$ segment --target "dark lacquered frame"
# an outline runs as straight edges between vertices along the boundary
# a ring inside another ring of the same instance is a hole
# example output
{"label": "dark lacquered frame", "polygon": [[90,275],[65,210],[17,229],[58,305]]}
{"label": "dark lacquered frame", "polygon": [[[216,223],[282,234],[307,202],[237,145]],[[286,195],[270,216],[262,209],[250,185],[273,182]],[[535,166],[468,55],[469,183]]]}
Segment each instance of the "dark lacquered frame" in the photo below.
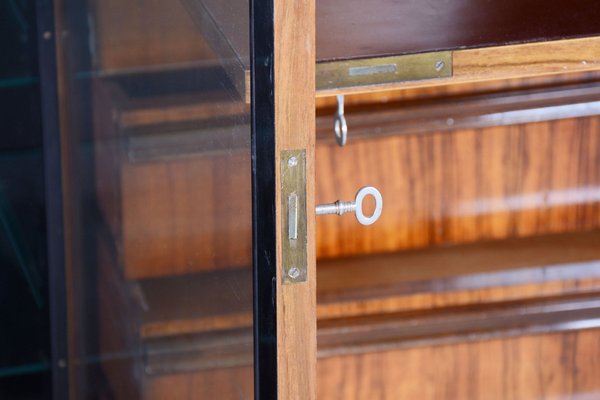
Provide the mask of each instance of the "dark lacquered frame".
{"label": "dark lacquered frame", "polygon": [[[274,25],[272,0],[250,2],[251,74],[252,96],[251,112],[252,124],[252,182],[253,262],[254,358],[254,391],[256,399],[276,399],[277,395],[276,277],[275,156],[275,113],[272,76],[274,71],[273,58]],[[68,338],[64,222],[64,208],[62,172],[63,173],[58,98],[57,59],[56,51],[53,0],[37,0],[38,26],[42,101],[45,181],[45,193],[47,208],[48,253],[49,273],[52,374],[52,395],[54,399],[65,399],[69,398],[68,349]]]}
{"label": "dark lacquered frame", "polygon": [[276,283],[276,210],[275,119],[275,103],[273,86],[274,66],[274,6],[272,0],[250,0],[251,75],[252,163],[253,259],[254,361],[254,387],[255,399],[277,399],[277,346]]}
{"label": "dark lacquered frame", "polygon": [[36,6],[42,116],[44,171],[44,185],[46,209],[47,249],[48,270],[51,365],[53,399],[68,399],[68,370],[66,362],[68,355],[67,307],[66,286],[65,251],[64,242],[62,162],[58,101],[58,88],[53,4],[53,0],[37,0]]}

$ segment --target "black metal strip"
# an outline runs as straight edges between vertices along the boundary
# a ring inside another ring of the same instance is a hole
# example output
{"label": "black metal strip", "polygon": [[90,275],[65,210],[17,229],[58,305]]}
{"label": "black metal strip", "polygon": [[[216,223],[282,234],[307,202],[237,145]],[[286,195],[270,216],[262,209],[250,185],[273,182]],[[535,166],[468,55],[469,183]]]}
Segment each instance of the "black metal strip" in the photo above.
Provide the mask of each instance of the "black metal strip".
{"label": "black metal strip", "polygon": [[53,0],[37,0],[37,22],[40,80],[42,108],[43,145],[44,163],[48,269],[49,273],[50,337],[52,381],[52,394],[54,399],[68,399],[68,370],[67,366],[68,350],[66,287],[62,184],[61,171],[61,155],[59,121],[56,55],[54,32]]}
{"label": "black metal strip", "polygon": [[250,0],[251,75],[252,160],[253,241],[254,329],[254,367],[255,399],[277,399],[277,352],[276,309],[276,219],[275,132],[274,73],[274,6],[272,0]]}

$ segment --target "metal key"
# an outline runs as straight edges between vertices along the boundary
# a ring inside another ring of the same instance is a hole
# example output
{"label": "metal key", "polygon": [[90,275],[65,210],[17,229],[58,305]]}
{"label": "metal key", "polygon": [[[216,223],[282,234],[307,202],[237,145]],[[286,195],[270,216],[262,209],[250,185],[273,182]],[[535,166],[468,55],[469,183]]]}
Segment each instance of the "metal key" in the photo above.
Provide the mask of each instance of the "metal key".
{"label": "metal key", "polygon": [[[342,215],[349,212],[355,212],[355,215],[359,223],[363,225],[370,225],[377,221],[381,214],[383,205],[383,201],[381,193],[375,188],[370,186],[367,186],[360,189],[356,194],[354,201],[337,201],[334,203],[316,205],[316,215],[324,215],[333,214]],[[375,209],[372,215],[368,217],[364,215],[362,208],[364,199],[368,195],[374,196],[375,202]]]}

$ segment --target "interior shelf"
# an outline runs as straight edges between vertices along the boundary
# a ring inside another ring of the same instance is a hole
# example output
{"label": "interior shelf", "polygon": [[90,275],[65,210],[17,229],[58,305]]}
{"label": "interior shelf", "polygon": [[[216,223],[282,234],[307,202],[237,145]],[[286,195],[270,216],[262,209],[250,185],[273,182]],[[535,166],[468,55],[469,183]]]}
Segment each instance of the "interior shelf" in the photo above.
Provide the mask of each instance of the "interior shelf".
{"label": "interior shelf", "polygon": [[[238,99],[228,97],[226,91],[216,87],[203,96],[194,95],[194,88],[201,85],[210,87],[213,77],[224,71],[213,68],[190,68],[168,71],[139,72],[101,78],[102,85],[110,95],[110,102],[116,103],[117,123],[126,157],[129,162],[138,162],[179,159],[201,154],[214,153],[248,148],[248,105]],[[365,102],[346,105],[346,117],[354,138],[369,138],[394,134],[416,134],[461,129],[481,128],[596,115],[600,113],[600,82],[597,78],[580,76],[572,82],[538,84],[524,88],[487,90],[477,93],[466,91],[449,94],[444,92],[421,99],[407,99],[389,100],[382,104]],[[333,142],[332,117],[336,110],[336,104],[317,107],[316,134],[319,143]],[[178,87],[178,92],[165,95],[166,85]]]}
{"label": "interior shelf", "polygon": [[[585,280],[600,282],[600,231],[584,232],[514,239],[366,256],[343,259],[322,260],[318,262],[317,275],[318,318],[325,319],[424,308],[428,309],[447,294],[483,290],[478,297],[456,301],[461,304],[514,300],[513,293],[493,293],[482,289],[501,288],[522,285],[534,286],[547,295],[544,285],[566,280],[581,281],[575,292],[585,289]],[[248,285],[241,287],[238,282],[250,282],[250,268],[237,270],[212,272],[163,278],[146,279],[138,281],[140,293],[142,316],[141,335],[147,337],[222,329],[242,328],[251,325],[250,309],[251,289]],[[214,284],[214,280],[231,282],[232,292],[226,293],[215,289],[223,286]],[[407,298],[421,296],[422,304],[412,304]],[[562,294],[566,287],[553,294]],[[520,297],[533,295],[520,293]]]}
{"label": "interior shelf", "polygon": [[[553,281],[575,279],[600,279],[600,231],[530,237],[452,246],[445,246],[412,251],[322,261],[318,262],[318,313],[320,318],[347,316],[366,312],[360,309],[351,310],[347,307],[338,310],[333,307],[345,303],[365,305],[368,301],[418,295],[441,299],[444,294],[519,285],[543,285]],[[507,292],[496,297],[490,292],[474,299],[458,300],[467,302],[474,301],[478,304],[491,301],[503,301],[512,296]],[[424,301],[420,305],[398,302],[394,311],[407,307],[416,309],[433,307],[437,303]],[[382,308],[390,305],[381,303]],[[375,313],[382,309],[373,309]]]}
{"label": "interior shelf", "polygon": [[[478,81],[502,77],[519,77],[576,70],[591,70],[600,68],[600,10],[594,0],[584,0],[572,3],[566,12],[562,1],[556,0],[496,1],[454,0],[441,2],[433,0],[417,1],[397,1],[323,0],[316,3],[316,28],[317,94],[323,96],[335,94],[383,90],[401,87],[444,84],[451,82]],[[247,15],[228,14],[225,6],[214,0],[182,0],[210,45],[227,63],[226,68],[239,92],[249,101],[249,46],[245,33],[249,29]],[[468,50],[484,48],[490,51],[474,52]],[[223,27],[236,27],[233,31]]]}
{"label": "interior shelf", "polygon": [[[599,325],[595,316],[600,307],[600,231],[523,238],[352,258],[319,261],[317,271],[317,304],[319,348],[323,355],[338,354],[352,348],[362,349],[432,340],[447,340],[466,335],[513,334],[567,329],[575,323]],[[155,371],[214,367],[214,354],[225,354],[232,345],[238,349],[250,344],[252,322],[250,285],[239,282],[250,282],[251,269],[247,269],[140,280],[134,286],[140,314],[139,333]],[[224,362],[236,365],[251,357],[237,350]],[[231,291],[221,291],[223,281],[231,282]],[[160,348],[182,348],[181,352],[161,352]]]}
{"label": "interior shelf", "polygon": [[[351,104],[345,106],[347,125],[351,127],[352,139],[357,140],[392,135],[422,134],[463,129],[472,129],[519,124],[600,115],[600,81],[591,81],[583,83],[543,86],[521,89],[487,91],[480,93],[441,94],[421,99],[409,99],[389,100],[382,102]],[[332,116],[336,111],[336,104],[317,108],[316,133],[318,142],[335,141],[332,131]]]}

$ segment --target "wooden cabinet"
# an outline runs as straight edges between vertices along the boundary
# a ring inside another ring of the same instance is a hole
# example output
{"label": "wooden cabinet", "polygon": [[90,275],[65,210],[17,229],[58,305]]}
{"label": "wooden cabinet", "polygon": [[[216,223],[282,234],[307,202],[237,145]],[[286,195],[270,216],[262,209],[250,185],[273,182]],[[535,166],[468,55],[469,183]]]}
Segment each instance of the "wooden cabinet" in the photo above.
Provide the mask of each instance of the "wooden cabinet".
{"label": "wooden cabinet", "polygon": [[[99,379],[106,398],[183,399],[228,398],[333,399],[410,399],[593,398],[600,390],[600,321],[600,56],[600,6],[588,0],[567,7],[563,2],[389,1],[316,1],[288,2],[185,0],[172,4],[159,0],[146,8],[134,1],[97,5],[91,14],[97,27],[85,82],[76,81],[78,66],[64,65],[66,135],[71,137],[71,175],[76,189],[82,173],[87,183],[70,195],[92,224],[76,224],[83,239],[73,242],[72,286],[85,282],[96,302],[85,301],[73,312],[73,331],[88,335],[72,348],[77,363],[93,341],[94,370],[73,373]],[[375,225],[361,227],[351,215],[315,217],[315,205],[350,199],[365,184],[378,188],[384,199],[383,213]],[[287,150],[303,153],[306,177],[291,191],[286,187]],[[341,95],[349,134],[345,146],[336,145],[333,126]],[[289,243],[305,257],[300,265],[286,265]],[[290,234],[293,215],[307,234],[299,239]],[[305,271],[298,282],[288,280],[291,266]],[[87,115],[75,118],[68,114],[83,101]],[[300,193],[306,201],[293,212],[291,196]],[[87,292],[75,287],[70,301],[77,303]],[[66,58],[73,60],[75,48],[63,43]],[[82,314],[96,306],[94,317],[82,321]],[[122,13],[131,13],[131,26],[121,20]]]}

